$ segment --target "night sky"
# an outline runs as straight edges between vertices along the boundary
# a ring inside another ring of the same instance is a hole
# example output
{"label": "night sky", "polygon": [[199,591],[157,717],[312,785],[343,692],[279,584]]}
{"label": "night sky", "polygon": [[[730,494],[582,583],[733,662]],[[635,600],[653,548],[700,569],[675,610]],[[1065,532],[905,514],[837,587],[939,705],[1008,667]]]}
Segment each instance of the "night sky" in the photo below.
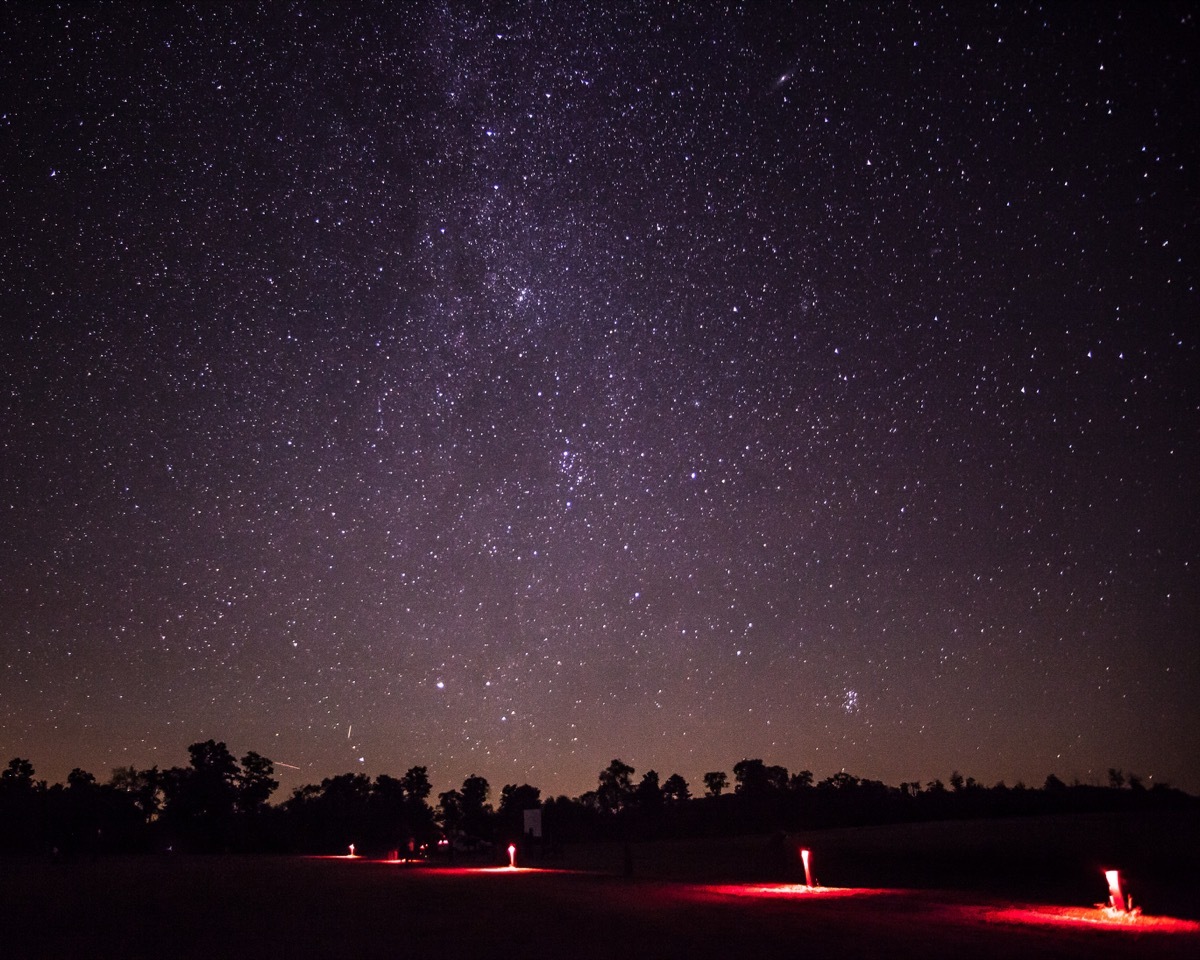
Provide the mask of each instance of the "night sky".
{"label": "night sky", "polygon": [[1199,23],[1191,5],[508,3],[147,5],[7,3],[0,29],[0,371],[0,763],[19,754],[53,782],[78,765],[104,779],[115,765],[184,765],[187,744],[211,737],[282,761],[282,791],[346,771],[397,774],[423,763],[438,792],[473,774],[578,795],[613,758],[691,781],[750,756],[825,777],[840,770],[893,783],[964,773],[984,782],[1106,781],[1109,766],[1200,792],[1200,298],[1197,293]]}

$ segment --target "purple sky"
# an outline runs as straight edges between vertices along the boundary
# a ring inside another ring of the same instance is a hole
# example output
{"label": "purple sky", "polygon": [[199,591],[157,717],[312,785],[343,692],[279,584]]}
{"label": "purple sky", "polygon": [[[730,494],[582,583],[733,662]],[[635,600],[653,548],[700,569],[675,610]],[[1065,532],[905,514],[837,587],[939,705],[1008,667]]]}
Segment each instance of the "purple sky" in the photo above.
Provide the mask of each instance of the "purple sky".
{"label": "purple sky", "polygon": [[575,3],[297,4],[9,4],[0,32],[3,227],[0,231],[0,752],[31,758],[40,776],[187,762],[186,744],[210,737],[281,760],[284,790],[345,771],[397,774],[423,763],[440,791],[473,774],[578,795],[612,758],[690,780],[750,756],[825,777],[841,769],[892,783],[965,773],[983,782],[1106,781],[1110,765],[1200,792],[1197,198],[1197,22],[1191,6],[848,5]]}

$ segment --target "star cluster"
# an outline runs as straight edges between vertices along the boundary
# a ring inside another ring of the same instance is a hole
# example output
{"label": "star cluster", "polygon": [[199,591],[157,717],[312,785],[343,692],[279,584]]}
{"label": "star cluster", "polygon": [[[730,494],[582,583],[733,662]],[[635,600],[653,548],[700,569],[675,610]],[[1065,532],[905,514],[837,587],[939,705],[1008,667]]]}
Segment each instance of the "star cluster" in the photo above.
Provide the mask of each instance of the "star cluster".
{"label": "star cluster", "polygon": [[471,773],[578,794],[613,757],[691,779],[746,758],[899,782],[965,770],[981,780],[1099,779],[1110,765],[1200,790],[1197,551],[1196,20],[1190,6],[849,5],[584,3],[294,4],[15,4],[0,32],[4,140],[0,434],[0,746],[57,780],[71,768],[182,763],[187,743],[212,736],[285,762],[285,788],[348,770],[396,773],[421,762],[442,790]]}

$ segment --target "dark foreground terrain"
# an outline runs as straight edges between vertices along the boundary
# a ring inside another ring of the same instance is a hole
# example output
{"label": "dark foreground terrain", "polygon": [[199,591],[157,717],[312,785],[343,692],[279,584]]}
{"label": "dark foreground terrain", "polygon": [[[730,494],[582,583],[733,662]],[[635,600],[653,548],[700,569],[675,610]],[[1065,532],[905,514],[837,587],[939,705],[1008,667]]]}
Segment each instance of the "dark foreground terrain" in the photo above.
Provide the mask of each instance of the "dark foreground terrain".
{"label": "dark foreground terrain", "polygon": [[[1102,820],[1049,824],[923,826],[816,834],[805,840],[835,876],[817,875],[830,889],[813,895],[744,876],[770,868],[770,838],[632,846],[635,877],[624,877],[624,846],[570,849],[555,865],[616,871],[517,870],[396,864],[357,859],[150,856],[59,864],[33,860],[0,860],[0,957],[21,958],[411,957],[647,958],[724,957],[940,957],[957,953],[973,957],[1200,957],[1200,928],[1195,923],[1111,925],[1083,922],[1084,908],[1103,898],[1103,881],[1071,867],[1050,878],[1029,878],[1029,897],[1013,897],[1031,858],[1050,867],[1076,850],[1112,838],[1141,845],[1143,876],[1187,856],[1149,849],[1162,824],[1114,828]],[[1163,881],[1149,896],[1175,893],[1179,917],[1200,912],[1191,891]],[[907,888],[877,883],[894,869],[906,872]],[[1052,893],[1077,882],[1087,888],[1068,898],[1052,899]],[[992,857],[992,869],[970,873],[969,864]],[[951,876],[956,883],[935,889],[938,874]]]}

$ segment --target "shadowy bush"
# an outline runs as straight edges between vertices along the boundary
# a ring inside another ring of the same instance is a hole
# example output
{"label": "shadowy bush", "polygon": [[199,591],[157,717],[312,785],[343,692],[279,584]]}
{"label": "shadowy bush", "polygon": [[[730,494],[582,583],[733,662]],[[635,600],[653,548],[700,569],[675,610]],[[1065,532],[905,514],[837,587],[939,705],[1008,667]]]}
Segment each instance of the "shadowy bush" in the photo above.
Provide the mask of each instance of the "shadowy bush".
{"label": "shadowy bush", "polygon": [[31,761],[14,757],[0,774],[0,854],[46,854],[62,858],[145,851],[345,853],[353,842],[360,854],[418,856],[442,846],[447,852],[498,849],[522,837],[526,810],[541,809],[543,836],[527,848],[551,857],[564,843],[729,837],[824,828],[1064,814],[1200,809],[1200,799],[1161,784],[1147,790],[1138,777],[1112,770],[1108,786],[1066,784],[1052,773],[1039,788],[998,784],[988,788],[954,771],[948,781],[908,782],[893,786],[841,772],[816,783],[809,770],[794,774],[754,758],[734,764],[734,787],[728,792],[728,777],[719,771],[705,774],[706,795],[694,798],[686,781],[676,773],[662,780],[654,770],[635,780],[635,769],[617,759],[599,773],[597,789],[576,797],[542,797],[539,789],[527,784],[504,786],[497,810],[489,803],[490,785],[474,774],[460,788],[440,794],[436,813],[428,801],[431,789],[426,766],[413,766],[400,778],[347,773],[299,788],[278,806],[268,802],[278,786],[271,760],[252,752],[237,761],[224,744],[211,740],[189,746],[190,765],[166,770],[118,768],[106,784],[83,770],[72,770],[65,785],[36,780]]}

